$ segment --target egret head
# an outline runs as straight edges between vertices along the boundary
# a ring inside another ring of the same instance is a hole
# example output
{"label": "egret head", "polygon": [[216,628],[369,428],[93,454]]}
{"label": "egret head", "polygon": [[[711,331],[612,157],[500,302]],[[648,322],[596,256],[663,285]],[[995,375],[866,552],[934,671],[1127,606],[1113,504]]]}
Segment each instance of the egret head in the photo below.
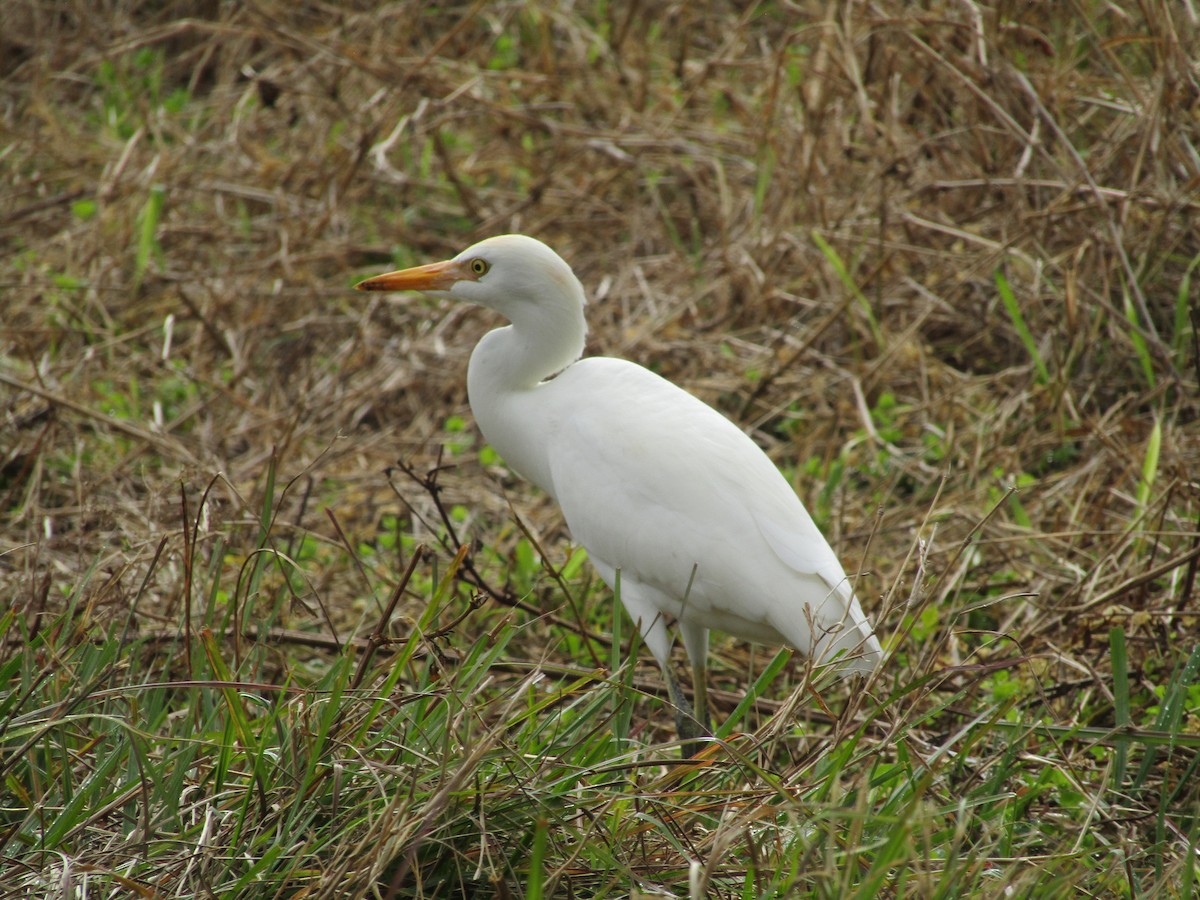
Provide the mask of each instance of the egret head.
{"label": "egret head", "polygon": [[508,234],[489,238],[473,245],[449,260],[376,276],[359,283],[356,289],[371,291],[396,291],[411,290],[447,295],[496,310],[512,320],[522,306],[531,304],[544,309],[548,307],[579,309],[585,304],[585,296],[582,287],[569,266],[550,248],[538,240],[524,235]]}

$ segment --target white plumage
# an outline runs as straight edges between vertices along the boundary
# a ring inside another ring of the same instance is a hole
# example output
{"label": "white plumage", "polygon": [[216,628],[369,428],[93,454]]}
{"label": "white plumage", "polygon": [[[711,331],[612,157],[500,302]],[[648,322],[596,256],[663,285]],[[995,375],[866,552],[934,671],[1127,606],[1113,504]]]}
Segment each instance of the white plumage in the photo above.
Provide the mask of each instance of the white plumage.
{"label": "white plumage", "polygon": [[674,703],[687,706],[670,670],[668,622],[677,621],[693,668],[697,718],[680,717],[681,734],[693,738],[707,728],[704,678],[709,628],[761,643],[789,645],[821,664],[835,659],[844,671],[870,673],[882,662],[882,650],[838,559],[785,479],[753,441],[725,417],[691,395],[639,365],[615,358],[581,358],[586,334],[584,290],[568,265],[550,247],[524,235],[503,235],[478,242],[451,260],[371,278],[357,286],[365,290],[418,290],[441,293],[494,309],[513,324],[487,333],[472,353],[468,374],[469,401],[483,435],[513,469],[556,498],[574,539],[583,546],[604,581],[614,587],[619,569],[621,598],[667,677]]}

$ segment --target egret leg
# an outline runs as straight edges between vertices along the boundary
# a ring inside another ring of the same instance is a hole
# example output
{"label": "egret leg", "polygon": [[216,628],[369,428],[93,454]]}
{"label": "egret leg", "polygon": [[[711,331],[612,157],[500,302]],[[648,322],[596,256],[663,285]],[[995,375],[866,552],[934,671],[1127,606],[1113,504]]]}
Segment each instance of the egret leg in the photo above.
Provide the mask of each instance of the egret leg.
{"label": "egret leg", "polygon": [[[707,669],[708,629],[692,622],[681,621],[679,628],[691,666],[694,702],[693,721],[700,730],[698,734],[690,737],[712,736],[712,729],[707,697]],[[703,745],[695,744],[697,752]]]}
{"label": "egret leg", "polygon": [[670,701],[673,705],[678,736],[682,742],[681,753],[684,758],[694,757],[703,749],[704,745],[699,739],[710,735],[710,730],[695,713],[672,669],[668,666],[662,669],[667,685]]}
{"label": "egret leg", "polygon": [[702,661],[698,664],[693,664],[692,669],[695,717],[697,721],[704,730],[704,734],[712,735],[712,726],[707,697],[707,670],[706,661]]}
{"label": "egret leg", "polygon": [[[699,752],[703,746],[697,739],[711,734],[707,716],[707,706],[702,679],[694,685],[697,700],[702,704],[701,715],[697,716],[675,676],[670,659],[671,641],[661,610],[670,600],[656,589],[632,580],[621,580],[621,601],[639,627],[644,643],[654,656],[665,679],[670,700],[674,708],[678,736],[683,742],[683,755],[687,758]],[[707,629],[681,624],[681,632],[694,672],[697,658],[703,668],[707,647]],[[607,569],[597,566],[603,577]]]}

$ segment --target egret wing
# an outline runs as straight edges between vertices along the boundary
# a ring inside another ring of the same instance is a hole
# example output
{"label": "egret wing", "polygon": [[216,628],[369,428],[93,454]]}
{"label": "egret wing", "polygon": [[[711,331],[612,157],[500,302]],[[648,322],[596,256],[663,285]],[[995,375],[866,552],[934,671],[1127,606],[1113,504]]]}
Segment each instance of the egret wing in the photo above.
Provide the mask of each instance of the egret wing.
{"label": "egret wing", "polygon": [[547,450],[553,488],[575,539],[604,563],[689,604],[689,611],[707,625],[757,640],[781,640],[807,650],[813,641],[807,627],[797,623],[801,601],[820,613],[821,622],[845,618],[856,629],[867,627],[836,556],[782,475],[750,438],[712,408],[647,370],[619,360],[596,358],[581,361],[548,385],[547,397],[588,398],[586,405],[546,404],[554,416]]}

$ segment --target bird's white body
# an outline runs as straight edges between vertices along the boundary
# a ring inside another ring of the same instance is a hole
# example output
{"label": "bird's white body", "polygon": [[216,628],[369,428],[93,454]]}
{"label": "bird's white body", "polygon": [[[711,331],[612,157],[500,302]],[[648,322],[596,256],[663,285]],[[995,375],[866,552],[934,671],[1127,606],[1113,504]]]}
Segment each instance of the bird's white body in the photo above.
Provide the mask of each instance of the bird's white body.
{"label": "bird's white body", "polygon": [[513,324],[487,333],[471,356],[468,377],[469,400],[482,434],[512,468],[551,495],[560,505],[573,538],[586,549],[599,574],[620,596],[659,663],[667,668],[670,645],[667,623],[677,621],[694,668],[702,673],[710,628],[762,643],[790,645],[820,664],[835,659],[846,671],[873,672],[883,654],[839,561],[786,480],[756,444],[729,420],[685,391],[633,362],[609,358],[581,358],[586,333],[584,292],[570,268],[552,250],[530,237],[507,235],[477,243],[450,261],[371,280],[364,286],[376,289],[433,289],[498,310]]}
{"label": "bird's white body", "polygon": [[[619,569],[621,597],[655,656],[664,664],[669,652],[667,621],[724,632],[767,645],[787,644],[823,662],[844,650],[851,669],[873,671],[879,650],[840,563],[783,476],[755,444],[730,421],[688,393],[638,365],[611,357],[583,359],[529,390],[504,394],[495,390],[484,344],[472,357],[469,383],[472,405],[484,437],[517,472],[542,488],[559,503],[573,538],[585,548],[602,578],[614,588]],[[700,651],[684,628],[689,654]]]}

